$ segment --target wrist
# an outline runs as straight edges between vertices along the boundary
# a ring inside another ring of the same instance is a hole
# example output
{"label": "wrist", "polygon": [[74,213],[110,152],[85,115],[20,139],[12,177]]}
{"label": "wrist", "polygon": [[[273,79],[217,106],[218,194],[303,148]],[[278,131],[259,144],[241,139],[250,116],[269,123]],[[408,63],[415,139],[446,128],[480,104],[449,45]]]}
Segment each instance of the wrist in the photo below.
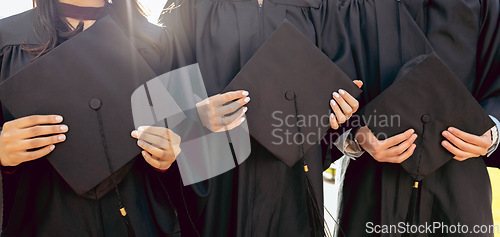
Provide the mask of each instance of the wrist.
{"label": "wrist", "polygon": [[357,132],[356,132],[354,136],[358,142],[358,143],[363,151],[366,151],[366,140],[367,142],[366,136],[370,131],[368,127],[366,126],[362,126],[364,127],[359,128]]}
{"label": "wrist", "polygon": [[353,130],[349,136],[346,140],[344,149],[346,153],[354,154],[364,152],[364,150],[361,146],[357,138],[357,135],[359,128],[355,128],[357,129],[353,129]]}

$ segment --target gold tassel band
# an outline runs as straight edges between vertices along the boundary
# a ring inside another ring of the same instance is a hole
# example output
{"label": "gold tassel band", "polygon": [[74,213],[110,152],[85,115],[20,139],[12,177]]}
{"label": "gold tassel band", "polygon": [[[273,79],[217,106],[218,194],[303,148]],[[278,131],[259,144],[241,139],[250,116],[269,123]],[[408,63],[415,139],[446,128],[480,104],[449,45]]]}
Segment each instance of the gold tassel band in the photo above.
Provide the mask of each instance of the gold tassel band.
{"label": "gold tassel band", "polygon": [[416,180],[413,186],[413,188],[418,189],[419,185],[419,182],[417,181]]}
{"label": "gold tassel band", "polygon": [[127,213],[124,207],[123,207],[121,208],[120,209],[121,215],[125,217],[127,214]]}

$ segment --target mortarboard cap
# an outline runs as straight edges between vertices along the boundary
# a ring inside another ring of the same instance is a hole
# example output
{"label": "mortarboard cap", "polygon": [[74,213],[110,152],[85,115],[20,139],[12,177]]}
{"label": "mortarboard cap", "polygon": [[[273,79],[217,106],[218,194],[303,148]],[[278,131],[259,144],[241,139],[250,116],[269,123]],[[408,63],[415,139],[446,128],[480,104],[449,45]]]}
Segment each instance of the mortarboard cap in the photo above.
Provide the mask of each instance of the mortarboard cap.
{"label": "mortarboard cap", "polygon": [[413,128],[418,136],[415,143],[417,146],[412,156],[402,163],[404,169],[418,180],[430,174],[452,159],[454,155],[447,151],[440,143],[445,139],[441,133],[451,126],[476,135],[481,135],[494,126],[493,122],[476,100],[462,83],[438,56],[433,53],[416,57],[403,66],[398,75],[395,82],[387,89],[365,106],[361,112],[365,123],[379,139],[384,139],[401,133],[408,129]]}
{"label": "mortarboard cap", "polygon": [[[129,133],[135,128],[130,103],[130,98],[134,90],[150,79],[155,77],[154,73],[111,17],[107,16],[99,20],[89,28],[68,40],[5,81],[0,86],[0,99],[3,105],[17,118],[32,115],[58,114],[64,116],[64,123],[68,125],[67,140],[59,145],[47,158],[56,170],[78,195],[83,195],[110,177],[111,171],[116,172],[139,154],[140,150]],[[107,190],[114,187],[115,183],[109,183]]]}
{"label": "mortarboard cap", "polygon": [[[252,100],[248,105],[247,119],[250,133],[255,139],[279,159],[289,166],[293,166],[313,146],[317,144],[330,127],[329,118],[329,102],[332,98],[332,92],[342,88],[355,97],[361,93],[360,89],[329,58],[308,39],[286,20],[260,48],[225,89],[225,91],[246,90],[250,93]],[[303,152],[301,152],[301,144],[303,144]]]}

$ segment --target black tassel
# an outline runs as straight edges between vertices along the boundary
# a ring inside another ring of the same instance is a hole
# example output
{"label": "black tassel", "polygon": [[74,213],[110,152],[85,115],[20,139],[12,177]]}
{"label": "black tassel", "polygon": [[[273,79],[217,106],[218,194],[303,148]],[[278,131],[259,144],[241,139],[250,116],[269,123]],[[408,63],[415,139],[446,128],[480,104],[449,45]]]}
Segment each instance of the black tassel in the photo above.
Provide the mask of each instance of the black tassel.
{"label": "black tassel", "polygon": [[123,220],[126,226],[128,234],[129,237],[135,237],[135,233],[133,229],[128,216],[125,208],[123,204],[121,202],[120,204],[120,209],[119,209],[121,214],[123,218]]}
{"label": "black tassel", "polygon": [[307,205],[308,215],[310,218],[310,224],[312,231],[311,236],[331,236],[331,234],[326,223],[325,222],[320,205],[318,203],[314,189],[314,188],[308,175],[307,176],[308,168],[307,164],[304,160],[303,164],[304,166],[306,185],[307,189],[308,201]]}
{"label": "black tassel", "polygon": [[[307,203],[307,207],[309,219],[309,223],[312,231],[311,236],[322,236],[320,237],[326,236],[325,228],[326,224],[321,210],[316,197],[314,188],[308,175],[307,174],[309,170],[308,166],[305,160],[304,141],[302,141],[299,146],[302,159],[303,163],[304,173],[307,190],[307,196],[308,200]],[[297,119],[296,123],[298,132],[298,134],[302,134],[301,130],[301,126],[299,124],[298,118],[299,113],[297,103],[297,98],[294,94],[295,119]],[[329,236],[331,235],[328,230]],[[323,208],[323,206],[320,207]]]}
{"label": "black tassel", "polygon": [[111,175],[112,176],[110,176],[115,186],[114,186],[118,201],[118,204],[119,210],[122,216],[127,229],[128,235],[130,237],[135,237],[135,234],[132,226],[129,219],[125,208],[122,202],[121,196],[119,191],[118,188],[118,182],[115,178],[111,162],[110,154],[109,154],[105,135],[103,125],[102,118],[100,112],[100,110],[96,110],[100,128],[100,131],[102,139],[102,143],[105,153],[109,171]]}
{"label": "black tassel", "polygon": [[[414,180],[410,197],[410,200],[407,213],[406,219],[406,223],[411,224],[416,224],[419,220],[419,212],[420,194],[420,189],[422,185],[422,177],[419,176],[420,171],[419,173],[422,152],[421,148],[418,155],[417,177]],[[423,123],[422,128],[422,137],[420,142],[420,146],[424,145],[423,144],[423,138],[425,137],[425,133],[426,123]]]}
{"label": "black tassel", "polygon": [[411,224],[417,224],[416,222],[420,221],[419,220],[419,210],[418,212],[419,206],[419,189],[421,185],[421,181],[415,181],[412,188],[411,195],[406,218],[406,223]]}

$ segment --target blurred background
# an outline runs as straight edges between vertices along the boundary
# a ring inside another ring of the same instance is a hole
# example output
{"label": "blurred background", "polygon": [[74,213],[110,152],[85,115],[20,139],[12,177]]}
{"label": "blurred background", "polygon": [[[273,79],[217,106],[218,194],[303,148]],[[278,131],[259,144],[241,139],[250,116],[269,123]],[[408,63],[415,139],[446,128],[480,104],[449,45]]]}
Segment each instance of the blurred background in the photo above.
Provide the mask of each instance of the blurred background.
{"label": "blurred background", "polygon": [[[327,224],[332,231],[335,227],[336,212],[337,208],[339,184],[341,164],[342,160],[340,160],[332,165],[324,174],[325,212],[325,216]],[[0,0],[0,19],[6,17],[17,14],[32,8],[32,1],[28,0]],[[494,213],[495,224],[500,226],[500,169],[489,169],[490,177],[492,182],[493,192],[493,215]],[[148,13],[148,20],[155,25],[159,16],[165,4],[166,0],[140,0],[140,2]],[[494,236],[500,237],[500,233]],[[331,216],[327,213],[330,212]]]}

